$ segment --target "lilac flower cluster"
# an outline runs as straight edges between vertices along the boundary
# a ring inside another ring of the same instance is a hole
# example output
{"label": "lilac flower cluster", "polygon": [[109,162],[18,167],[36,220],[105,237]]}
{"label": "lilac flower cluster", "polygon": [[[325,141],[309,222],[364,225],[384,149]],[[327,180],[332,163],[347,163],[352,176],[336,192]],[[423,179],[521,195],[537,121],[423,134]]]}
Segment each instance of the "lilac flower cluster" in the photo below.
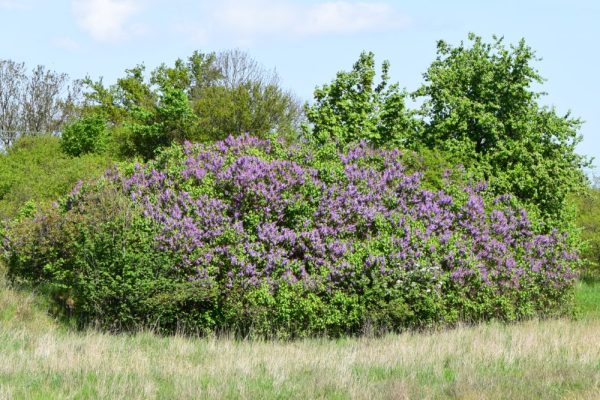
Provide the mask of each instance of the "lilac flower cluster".
{"label": "lilac flower cluster", "polygon": [[499,294],[534,286],[560,290],[572,284],[578,255],[571,251],[565,236],[556,232],[542,236],[535,233],[525,211],[512,206],[510,196],[501,196],[492,202],[485,200],[485,185],[474,185],[455,190],[425,190],[420,172],[409,172],[402,163],[403,155],[400,150],[373,150],[363,143],[332,159],[322,160],[303,148],[288,148],[279,143],[243,136],[210,145],[186,145],[181,149],[145,166],[137,166],[131,174],[112,173],[109,178],[119,184],[131,199],[142,206],[145,216],[157,224],[156,247],[177,259],[177,272],[190,279],[226,290],[236,287],[246,290],[266,285],[274,292],[282,284],[300,284],[314,293],[330,294],[337,291],[365,294],[373,287],[382,288],[382,293],[401,295],[416,283],[442,296],[449,287],[474,288],[486,287]]}

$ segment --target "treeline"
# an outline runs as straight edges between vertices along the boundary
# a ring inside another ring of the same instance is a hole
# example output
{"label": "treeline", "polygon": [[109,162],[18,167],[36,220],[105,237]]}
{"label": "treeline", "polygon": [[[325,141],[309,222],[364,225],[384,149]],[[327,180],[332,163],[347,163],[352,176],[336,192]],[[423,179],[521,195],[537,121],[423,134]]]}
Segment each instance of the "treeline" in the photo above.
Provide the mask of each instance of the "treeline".
{"label": "treeline", "polygon": [[[422,85],[411,94],[389,79],[389,62],[376,66],[374,53],[364,52],[351,68],[315,90],[313,102],[302,105],[292,93],[283,89],[276,75],[239,51],[195,54],[145,73],[144,66],[133,67],[112,85],[86,78],[76,85],[82,88],[81,102],[54,101],[65,108],[51,119],[60,137],[17,141],[1,161],[0,208],[11,221],[5,223],[5,256],[12,278],[45,287],[64,311],[83,324],[96,323],[114,330],[152,323],[169,332],[182,327],[202,332],[227,329],[279,336],[356,333],[370,324],[379,331],[492,318],[509,319],[565,312],[580,260],[581,241],[574,200],[590,187],[583,170],[591,161],[575,152],[581,121],[540,104],[542,93],[532,90],[544,82],[535,67],[536,53],[523,41],[510,46],[495,36],[490,43],[471,35],[456,47],[439,40],[435,59],[425,73]],[[43,203],[56,195],[56,187],[72,186],[85,170],[98,171],[114,160],[121,167],[77,188],[52,206]],[[56,168],[37,172],[48,177],[41,186],[27,184],[28,164],[48,162],[51,157]],[[57,160],[83,168],[81,172],[63,174]],[[410,109],[408,99],[416,100],[421,107]]]}
{"label": "treeline", "polygon": [[187,140],[204,142],[222,139],[229,135],[239,135],[243,133],[262,135],[275,131],[284,136],[293,137],[300,125],[302,114],[301,104],[291,93],[282,89],[275,73],[264,69],[246,54],[239,51],[230,51],[217,54],[196,52],[186,60],[177,60],[173,66],[162,65],[151,72],[149,78],[144,75],[144,66],[138,66],[126,71],[126,76],[118,80],[116,84],[107,87],[100,81],[84,80],[85,98],[81,118],[65,128],[63,139],[65,151],[72,155],[99,151],[109,142],[118,157],[142,157],[147,160],[153,158],[157,150],[173,143],[182,143]]}

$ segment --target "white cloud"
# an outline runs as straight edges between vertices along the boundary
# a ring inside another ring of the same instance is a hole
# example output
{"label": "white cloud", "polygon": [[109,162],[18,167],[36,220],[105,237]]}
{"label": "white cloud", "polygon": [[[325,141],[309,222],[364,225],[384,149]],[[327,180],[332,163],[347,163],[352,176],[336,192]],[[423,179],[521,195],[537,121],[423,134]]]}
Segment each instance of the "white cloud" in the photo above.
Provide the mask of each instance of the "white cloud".
{"label": "white cloud", "polygon": [[398,30],[407,27],[409,20],[391,5],[385,2],[337,1],[327,1],[310,5],[302,5],[287,1],[265,0],[225,0],[212,9],[213,19],[223,30],[247,39],[263,36],[285,36],[300,37],[330,34],[338,35],[380,31]]}
{"label": "white cloud", "polygon": [[103,42],[115,42],[123,40],[144,30],[138,25],[131,23],[131,18],[140,12],[140,6],[138,2],[133,0],[72,0],[72,9],[77,23],[80,27],[91,35],[93,39]]}

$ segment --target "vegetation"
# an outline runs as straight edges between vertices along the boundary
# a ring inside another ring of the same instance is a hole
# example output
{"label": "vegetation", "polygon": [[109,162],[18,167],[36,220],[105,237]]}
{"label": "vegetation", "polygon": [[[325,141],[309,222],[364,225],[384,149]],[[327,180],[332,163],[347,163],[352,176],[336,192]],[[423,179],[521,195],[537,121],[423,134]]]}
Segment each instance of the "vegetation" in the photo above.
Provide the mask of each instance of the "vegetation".
{"label": "vegetation", "polygon": [[72,398],[89,399],[157,399],[168,398],[189,399],[202,398],[217,399],[246,398],[279,399],[331,398],[335,399],[364,398],[396,399],[400,398],[555,399],[569,398],[594,399],[598,393],[598,322],[572,322],[559,320],[541,322],[533,321],[516,326],[486,325],[430,334],[406,334],[376,339],[368,338],[337,341],[309,340],[292,343],[268,342],[242,342],[225,339],[191,339],[179,337],[164,338],[145,333],[134,336],[113,336],[92,332],[85,334],[63,333],[52,330],[43,334],[0,328],[0,347],[4,361],[0,378],[0,395],[14,399]]}
{"label": "vegetation", "polygon": [[[5,175],[0,200],[6,200],[6,220],[1,231],[9,278],[47,293],[67,318],[73,317],[80,327],[92,325],[115,331],[134,330],[152,325],[157,332],[207,333],[225,330],[236,334],[280,338],[394,331],[492,319],[508,320],[569,313],[578,268],[579,239],[570,198],[587,186],[582,169],[588,161],[574,152],[579,121],[540,106],[531,85],[543,80],[531,64],[536,55],[522,42],[507,49],[497,37],[490,45],[471,34],[471,44],[453,47],[440,40],[437,58],[424,75],[425,84],[411,96],[424,100],[418,112],[405,107],[407,93],[388,81],[389,63],[383,62],[379,83],[373,54],[364,52],[349,72],[340,72],[331,83],[315,90],[315,104],[305,107],[307,121],[298,133],[302,114],[293,96],[280,88],[276,76],[239,51],[206,54],[198,52],[172,66],[162,65],[146,76],[143,65],[131,69],[112,86],[85,79],[85,100],[63,128],[60,140],[45,137],[16,143],[3,159]],[[101,177],[73,185],[82,178],[99,176],[111,157],[124,161]],[[33,185],[19,174],[47,178]]]}
{"label": "vegetation", "polygon": [[71,82],[68,75],[49,70],[42,66],[38,66],[29,73],[23,63],[0,59],[0,150],[10,148],[21,136],[34,136],[46,133],[53,133],[59,131],[67,120],[76,114],[76,106],[80,92],[79,82]]}
{"label": "vegetation", "polygon": [[[600,390],[598,329],[600,325],[597,312],[585,314],[578,320],[534,320],[517,324],[492,323],[424,333],[406,333],[378,338],[364,337],[333,340],[307,339],[291,342],[263,341],[240,341],[225,337],[193,338],[178,336],[163,337],[147,332],[130,335],[112,335],[95,331],[77,332],[66,330],[46,315],[39,296],[7,287],[0,275],[0,351],[4,361],[0,369],[0,397],[14,399],[107,399],[282,398],[400,398],[557,399],[568,398],[595,399]],[[581,292],[594,293],[596,310],[600,303],[597,289],[583,285]]]}
{"label": "vegetation", "polygon": [[340,154],[315,155],[312,151],[243,135],[207,146],[174,147],[150,164],[123,175],[114,170],[95,186],[79,187],[60,204],[38,211],[6,228],[6,238],[12,249],[5,256],[11,277],[41,284],[82,325],[90,324],[116,330],[153,326],[160,331],[210,332],[215,330],[272,337],[355,334],[370,329],[377,332],[493,318],[508,320],[559,313],[568,308],[577,257],[562,234],[536,235],[525,211],[514,206],[509,196],[486,198],[484,185],[460,187],[447,178],[444,190],[432,191],[421,188],[420,173],[407,171],[398,150],[376,151],[363,144]]}
{"label": "vegetation", "polygon": [[61,135],[60,145],[64,153],[71,156],[76,157],[86,154],[93,153],[99,154],[103,153],[106,148],[107,136],[107,123],[105,119],[98,115],[90,115],[74,121],[66,125]]}
{"label": "vegetation", "polygon": [[111,164],[107,156],[97,155],[87,155],[80,157],[72,158],[63,153],[60,146],[59,138],[47,135],[46,136],[26,137],[19,139],[9,150],[6,154],[0,154],[0,221],[11,219],[17,216],[17,212],[28,202],[30,206],[34,204],[54,201],[71,191],[78,181],[102,175],[103,171]]}
{"label": "vegetation", "polygon": [[[507,48],[499,38],[487,44],[473,34],[456,48],[440,40],[436,59],[424,75],[425,83],[411,96],[423,105],[416,111],[406,106],[407,93],[388,81],[389,63],[382,63],[379,83],[373,53],[362,53],[354,67],[315,91],[315,102],[305,107],[306,121],[294,95],[281,89],[276,77],[242,52],[199,53],[146,74],[143,65],[131,69],[112,86],[84,79],[85,102],[77,102],[77,85],[61,98],[53,88],[66,86],[67,78],[39,67],[28,77],[22,64],[0,60],[0,132],[4,153],[0,155],[0,273],[0,398],[518,398],[597,398],[600,388],[598,329],[600,325],[598,189],[589,188],[582,169],[589,161],[574,152],[581,121],[539,105],[540,94],[531,88],[543,80],[532,65],[536,54],[523,42]],[[30,87],[49,89],[33,102],[23,92]],[[37,135],[39,130],[61,136]]]}
{"label": "vegetation", "polygon": [[304,135],[317,144],[342,147],[363,140],[375,146],[408,148],[422,152],[427,148],[455,164],[461,164],[473,176],[488,183],[491,191],[498,195],[511,192],[532,213],[539,216],[539,228],[549,233],[554,229],[569,232],[575,237],[573,210],[569,199],[574,194],[581,192],[589,185],[582,168],[590,166],[590,160],[575,153],[575,147],[581,140],[578,130],[582,122],[568,114],[561,116],[553,109],[538,104],[542,95],[531,87],[544,81],[532,64],[536,60],[534,51],[522,41],[515,46],[506,47],[501,38],[494,38],[492,43],[487,43],[471,33],[469,43],[454,47],[443,41],[438,42],[438,56],[424,75],[425,83],[411,96],[423,103],[419,112],[408,110],[405,104],[406,93],[400,90],[397,83],[390,85],[388,75],[389,63],[383,62],[380,84],[375,84],[376,71],[373,53],[363,53],[350,72],[340,72],[333,82],[315,90],[315,103],[307,108],[307,119],[313,125],[304,127]]}
{"label": "vegetation", "polygon": [[314,93],[315,103],[306,107],[307,120],[312,126],[304,125],[305,135],[320,145],[334,144],[342,148],[347,145],[363,140],[376,145],[387,145],[393,147],[404,147],[417,136],[420,123],[406,107],[405,102],[406,93],[400,90],[397,84],[389,84],[389,63],[385,60],[382,66],[381,80],[375,87],[375,78],[376,74],[374,54],[363,52],[355,64],[351,72],[339,72],[331,84],[316,89]]}
{"label": "vegetation", "polygon": [[126,71],[127,75],[108,88],[101,81],[83,80],[86,100],[85,113],[102,116],[110,126],[117,154],[123,157],[141,156],[147,160],[153,158],[157,150],[173,143],[182,143],[186,140],[199,141],[215,141],[231,135],[240,135],[247,132],[260,137],[274,131],[283,137],[293,138],[301,117],[301,108],[293,95],[280,88],[277,75],[264,69],[247,55],[239,51],[217,53],[196,52],[185,61],[178,59],[172,67],[162,65],[151,72],[149,80],[144,75],[145,67],[141,65]]}
{"label": "vegetation", "polygon": [[575,153],[575,147],[581,140],[578,129],[582,122],[567,115],[561,116],[553,109],[541,106],[538,101],[542,94],[533,90],[532,86],[542,83],[543,79],[531,64],[536,60],[534,51],[522,40],[515,46],[505,47],[501,38],[494,38],[493,43],[485,43],[481,38],[471,34],[469,46],[462,43],[456,48],[443,41],[438,41],[438,56],[424,75],[425,84],[412,95],[424,100],[421,113],[427,122],[423,131],[416,139],[421,141],[428,147],[456,157],[467,169],[489,183],[491,190],[498,194],[511,193],[528,205],[531,211],[539,212],[548,229],[566,229],[572,221],[568,200],[569,196],[584,189],[588,183],[582,168],[590,165],[588,159]]}
{"label": "vegetation", "polygon": [[581,230],[581,237],[585,244],[581,253],[582,258],[585,262],[585,266],[583,270],[583,278],[589,280],[597,280],[600,276],[600,189],[597,187],[593,187],[573,199],[577,207],[577,225]]}

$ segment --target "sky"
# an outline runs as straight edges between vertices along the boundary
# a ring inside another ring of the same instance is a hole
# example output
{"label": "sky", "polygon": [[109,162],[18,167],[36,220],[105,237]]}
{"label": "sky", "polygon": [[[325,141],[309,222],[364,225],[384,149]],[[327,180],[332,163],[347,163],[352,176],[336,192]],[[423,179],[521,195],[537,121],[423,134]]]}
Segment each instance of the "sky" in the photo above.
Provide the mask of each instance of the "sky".
{"label": "sky", "polygon": [[423,74],[436,55],[436,42],[441,39],[457,46],[471,31],[489,41],[493,35],[503,36],[506,43],[515,43],[523,37],[541,59],[534,64],[546,81],[540,89],[548,93],[541,101],[562,115],[568,111],[586,121],[581,130],[583,141],[578,147],[578,152],[596,158],[594,165],[600,165],[600,76],[597,72],[600,61],[600,2],[596,0],[452,0],[407,1],[393,0],[356,1],[352,0],[225,0],[215,1],[193,0],[0,0],[0,58],[26,63],[29,68],[42,65],[75,78],[103,78],[108,85],[123,75],[125,70],[143,62],[149,70],[163,63],[171,64],[178,58],[186,58],[194,51],[209,52],[236,48],[246,51],[266,68],[276,70],[284,87],[293,91],[302,99],[310,101],[315,87],[330,82],[339,70],[349,70],[362,51],[374,51],[378,63],[389,59],[391,80],[410,91],[421,86]]}

